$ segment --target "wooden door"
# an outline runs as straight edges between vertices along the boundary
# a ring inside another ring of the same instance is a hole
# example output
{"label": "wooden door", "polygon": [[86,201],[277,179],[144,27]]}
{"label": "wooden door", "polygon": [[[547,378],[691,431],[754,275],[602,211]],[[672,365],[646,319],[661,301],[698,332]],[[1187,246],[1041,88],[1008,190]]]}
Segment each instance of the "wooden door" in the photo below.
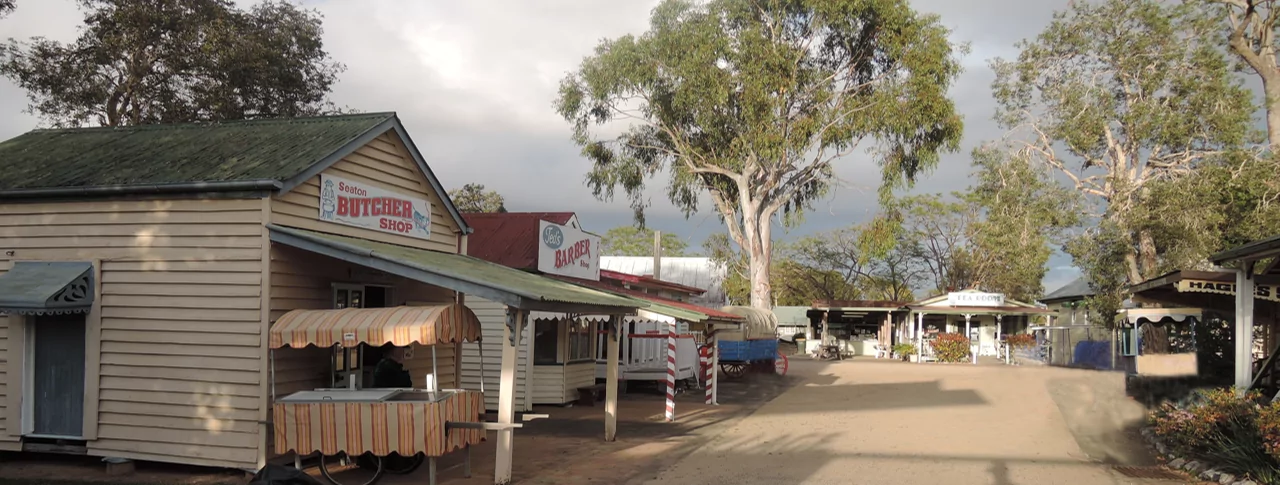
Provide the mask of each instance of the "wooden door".
{"label": "wooden door", "polygon": [[39,436],[80,437],[83,433],[85,369],[85,315],[81,314],[36,316],[32,326],[34,332],[32,344],[32,433]]}

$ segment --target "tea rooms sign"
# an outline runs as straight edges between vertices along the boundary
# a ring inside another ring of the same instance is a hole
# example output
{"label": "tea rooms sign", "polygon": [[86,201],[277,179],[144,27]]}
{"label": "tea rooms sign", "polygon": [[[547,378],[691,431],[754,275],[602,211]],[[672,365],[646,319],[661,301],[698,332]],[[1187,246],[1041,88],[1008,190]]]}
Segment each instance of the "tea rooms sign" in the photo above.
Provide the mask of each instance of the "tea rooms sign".
{"label": "tea rooms sign", "polygon": [[545,273],[598,281],[600,277],[600,238],[575,228],[540,220],[538,264],[538,270]]}
{"label": "tea rooms sign", "polygon": [[995,307],[1004,306],[1005,298],[1004,294],[996,293],[970,292],[950,292],[947,297],[947,302],[949,306],[970,307]]}
{"label": "tea rooms sign", "polygon": [[352,180],[321,174],[321,189],[319,219],[326,221],[422,239],[429,239],[431,235],[431,206],[429,201],[404,195]]}

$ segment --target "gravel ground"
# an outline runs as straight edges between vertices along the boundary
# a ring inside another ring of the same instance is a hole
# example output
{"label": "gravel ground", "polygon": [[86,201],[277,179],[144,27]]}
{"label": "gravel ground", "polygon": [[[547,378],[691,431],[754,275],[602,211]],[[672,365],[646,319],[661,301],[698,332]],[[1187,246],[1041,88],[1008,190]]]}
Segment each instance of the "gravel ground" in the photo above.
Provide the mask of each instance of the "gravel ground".
{"label": "gravel ground", "polygon": [[1154,465],[1135,432],[1143,416],[1140,406],[1123,396],[1123,381],[1118,374],[1059,368],[986,365],[911,364],[881,360],[858,360],[830,363],[795,358],[790,371],[805,380],[666,469],[639,481],[650,484],[850,484],[1042,484],[1046,485],[1174,483],[1137,480],[1118,474],[1109,465]]}

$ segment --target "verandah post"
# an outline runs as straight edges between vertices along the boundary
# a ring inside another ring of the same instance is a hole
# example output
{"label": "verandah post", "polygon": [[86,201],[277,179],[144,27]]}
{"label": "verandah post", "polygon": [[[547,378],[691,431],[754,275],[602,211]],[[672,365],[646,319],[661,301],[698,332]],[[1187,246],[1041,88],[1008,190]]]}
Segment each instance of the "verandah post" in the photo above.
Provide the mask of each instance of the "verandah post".
{"label": "verandah post", "polygon": [[616,440],[617,424],[618,400],[619,346],[620,335],[623,319],[621,315],[611,315],[609,321],[606,345],[607,349],[606,356],[606,384],[605,391],[606,395],[605,412],[605,441],[612,441]]}

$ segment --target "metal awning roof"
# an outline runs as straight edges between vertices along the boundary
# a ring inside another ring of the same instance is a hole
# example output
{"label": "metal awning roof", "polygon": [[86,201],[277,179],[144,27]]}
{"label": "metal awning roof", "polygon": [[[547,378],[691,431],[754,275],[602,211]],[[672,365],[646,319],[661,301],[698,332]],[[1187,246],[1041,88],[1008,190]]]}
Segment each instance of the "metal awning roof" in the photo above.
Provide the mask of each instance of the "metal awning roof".
{"label": "metal awning roof", "polygon": [[412,248],[362,239],[328,234],[269,224],[271,242],[290,246],[414,280],[502,303],[518,309],[565,313],[632,314],[639,308],[648,308],[648,302],[619,296],[510,268],[469,256]]}
{"label": "metal awning roof", "polygon": [[87,262],[43,262],[19,261],[7,272],[0,276],[0,313],[30,314],[34,315],[80,313],[89,312],[94,299],[93,265]]}
{"label": "metal awning roof", "polygon": [[464,305],[448,304],[446,305],[414,307],[408,306],[381,308],[352,308],[332,310],[292,310],[281,317],[271,326],[269,338],[270,348],[290,347],[301,348],[309,346],[328,347],[339,344],[348,347],[363,343],[375,346],[390,344],[403,347],[413,344],[430,345],[480,340],[482,326],[473,311]]}

